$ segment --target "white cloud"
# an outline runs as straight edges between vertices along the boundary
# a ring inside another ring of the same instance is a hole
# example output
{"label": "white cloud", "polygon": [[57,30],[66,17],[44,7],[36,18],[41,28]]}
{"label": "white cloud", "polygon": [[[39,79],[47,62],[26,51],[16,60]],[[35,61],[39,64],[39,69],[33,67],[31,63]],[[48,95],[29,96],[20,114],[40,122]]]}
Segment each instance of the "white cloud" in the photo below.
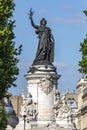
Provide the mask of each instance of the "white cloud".
{"label": "white cloud", "polygon": [[23,62],[25,63],[21,62],[18,64],[18,66],[21,72],[22,71],[28,71],[30,66],[30,63],[25,62],[27,63]]}
{"label": "white cloud", "polygon": [[68,24],[78,24],[85,23],[85,21],[83,17],[78,15],[78,16],[73,15],[75,16],[70,17],[72,16],[68,17],[70,16],[67,17],[66,15],[63,19],[62,17],[60,18],[56,17],[51,19],[52,22],[57,23],[61,23],[65,24],[63,23]]}
{"label": "white cloud", "polygon": [[68,10],[72,9],[72,6],[71,5],[61,4],[57,7],[59,8]]}
{"label": "white cloud", "polygon": [[37,14],[46,14],[47,12],[48,11],[44,8],[42,8],[38,10]]}
{"label": "white cloud", "polygon": [[58,69],[65,68],[67,67],[67,65],[61,62],[60,63],[56,61],[54,61],[53,65],[54,63],[54,67],[55,65]]}
{"label": "white cloud", "polygon": [[67,72],[67,76],[80,76],[81,75],[78,71],[78,70],[73,71],[75,70],[71,71],[69,71]]}

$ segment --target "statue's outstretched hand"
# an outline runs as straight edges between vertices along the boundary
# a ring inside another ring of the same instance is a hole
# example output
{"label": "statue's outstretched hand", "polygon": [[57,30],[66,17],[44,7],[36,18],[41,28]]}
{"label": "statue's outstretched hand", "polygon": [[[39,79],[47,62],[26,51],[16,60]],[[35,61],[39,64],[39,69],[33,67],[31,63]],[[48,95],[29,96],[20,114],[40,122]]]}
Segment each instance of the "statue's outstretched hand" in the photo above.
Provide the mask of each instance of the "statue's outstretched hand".
{"label": "statue's outstretched hand", "polygon": [[29,15],[30,16],[30,20],[31,19],[34,13],[34,10],[33,12],[31,7]]}

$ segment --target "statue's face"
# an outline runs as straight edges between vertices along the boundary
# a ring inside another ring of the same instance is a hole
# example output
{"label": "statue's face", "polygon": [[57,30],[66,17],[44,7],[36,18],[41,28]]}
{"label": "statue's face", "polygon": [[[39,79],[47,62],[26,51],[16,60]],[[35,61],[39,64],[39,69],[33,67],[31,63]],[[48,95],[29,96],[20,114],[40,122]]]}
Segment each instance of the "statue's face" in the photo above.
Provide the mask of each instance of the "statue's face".
{"label": "statue's face", "polygon": [[46,23],[46,20],[44,18],[40,21],[41,25],[44,25],[45,27]]}
{"label": "statue's face", "polygon": [[46,25],[46,22],[44,20],[40,23],[42,23],[42,25]]}

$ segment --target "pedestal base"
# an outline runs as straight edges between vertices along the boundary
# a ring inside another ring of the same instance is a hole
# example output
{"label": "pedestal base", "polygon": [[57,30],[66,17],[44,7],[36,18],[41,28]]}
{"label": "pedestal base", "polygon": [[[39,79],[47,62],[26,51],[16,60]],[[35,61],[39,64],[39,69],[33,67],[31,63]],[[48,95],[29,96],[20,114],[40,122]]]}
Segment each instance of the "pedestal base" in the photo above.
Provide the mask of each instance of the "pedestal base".
{"label": "pedestal base", "polygon": [[32,96],[33,103],[36,104],[37,117],[36,118],[38,127],[39,126],[43,125],[45,126],[49,124],[50,123],[55,120],[55,115],[53,107],[54,105],[55,95],[55,91],[57,88],[57,80],[59,79],[60,75],[57,75],[56,69],[51,63],[51,65],[46,64],[44,65],[34,65],[30,67],[30,71],[29,72],[25,77],[27,80],[28,94],[29,92]]}

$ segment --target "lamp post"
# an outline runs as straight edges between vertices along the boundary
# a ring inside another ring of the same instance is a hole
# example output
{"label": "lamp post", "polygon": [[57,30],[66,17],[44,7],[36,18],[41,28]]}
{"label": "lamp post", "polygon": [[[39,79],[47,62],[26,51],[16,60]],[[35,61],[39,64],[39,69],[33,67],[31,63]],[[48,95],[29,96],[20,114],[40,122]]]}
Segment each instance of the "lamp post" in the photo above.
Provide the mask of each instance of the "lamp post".
{"label": "lamp post", "polygon": [[23,115],[24,119],[24,130],[25,130],[26,124],[26,114]]}

